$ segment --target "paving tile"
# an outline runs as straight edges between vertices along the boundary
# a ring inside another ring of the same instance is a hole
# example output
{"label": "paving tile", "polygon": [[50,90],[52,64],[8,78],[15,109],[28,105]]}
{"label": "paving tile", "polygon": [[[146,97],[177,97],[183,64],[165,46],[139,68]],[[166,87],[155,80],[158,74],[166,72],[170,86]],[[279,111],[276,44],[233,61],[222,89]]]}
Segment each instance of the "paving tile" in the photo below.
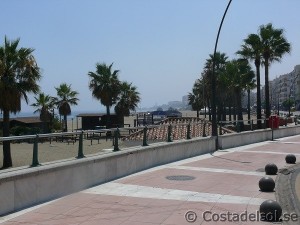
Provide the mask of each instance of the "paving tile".
{"label": "paving tile", "polygon": [[21,223],[8,221],[8,222],[1,223],[1,225],[40,225],[35,223],[29,222],[23,222]]}
{"label": "paving tile", "polygon": [[34,212],[30,212],[25,214],[12,219],[10,221],[14,222],[25,223],[36,223],[38,224],[42,222],[50,220],[56,216],[57,215],[50,214],[38,213]]}
{"label": "paving tile", "polygon": [[52,218],[50,219],[52,220],[46,220],[38,223],[41,225],[63,225],[61,224],[68,225],[78,225],[90,219],[90,216],[83,216],[65,215],[59,215]]}
{"label": "paving tile", "polygon": [[[95,190],[73,194],[31,211],[3,223],[0,225],[62,225],[156,225],[215,224],[237,224],[241,225],[270,224],[262,221],[204,221],[203,212],[228,213],[256,213],[260,204],[253,205],[244,203],[246,199],[275,199],[274,191],[270,193],[260,192],[258,185],[259,180],[264,174],[255,172],[259,169],[263,169],[266,164],[270,162],[274,163],[280,168],[287,166],[284,159],[286,152],[297,153],[300,146],[300,137],[294,137],[283,141],[268,143],[242,151],[230,152],[212,157],[205,158],[188,163],[178,163],[169,167],[161,168],[138,175],[129,176],[110,183],[120,190],[106,190],[115,194],[101,193],[96,193]],[[192,180],[185,181],[167,180],[166,176],[183,175],[196,177]],[[205,199],[199,197],[203,193],[207,193],[213,196],[214,202],[192,201],[190,200]],[[195,223],[188,222],[185,215],[189,211],[195,212],[197,216]],[[187,167],[198,168],[213,168],[222,170],[210,171],[192,170]],[[228,203],[231,198],[236,199],[241,197],[244,201],[235,201],[243,204],[236,204]],[[121,196],[122,190],[136,196]],[[166,199],[170,195],[174,200]],[[275,154],[271,152],[283,153],[285,154]],[[157,195],[156,191],[159,191],[161,195]],[[134,186],[133,190],[127,188]],[[221,169],[227,169],[226,173]],[[142,186],[146,192],[142,192]],[[240,175],[239,171],[244,171]],[[272,176],[274,180],[277,176]],[[140,193],[148,194],[144,196]],[[265,151],[270,153],[261,153]]]}
{"label": "paving tile", "polygon": [[286,164],[284,159],[282,155],[276,154],[261,153],[249,152],[244,152],[235,152],[227,154],[221,156],[217,156],[203,160],[196,161],[191,163],[183,164],[185,166],[203,167],[212,168],[229,169],[233,170],[252,171],[256,171],[264,168],[266,164],[271,163],[275,163],[278,168],[283,168]]}
{"label": "paving tile", "polygon": [[246,151],[255,151],[270,152],[274,152],[283,153],[283,155],[289,153],[293,153],[298,154],[300,153],[298,149],[300,148],[300,143],[300,139],[297,141],[299,141],[298,143],[292,142],[292,140],[287,141],[289,142],[280,141],[282,142],[270,142],[269,144],[255,148],[249,149]]}
{"label": "paving tile", "polygon": [[79,225],[119,225],[123,223],[125,221],[121,220],[114,220],[108,219],[99,218],[95,219],[92,219],[82,223]]}
{"label": "paving tile", "polygon": [[35,210],[36,213],[47,214],[60,215],[68,212],[69,211],[77,208],[76,206],[68,205],[63,205],[49,204],[51,205],[46,205],[42,207]]}
{"label": "paving tile", "polygon": [[[148,177],[148,174],[145,174],[137,176],[136,179],[130,179],[130,181],[123,179],[121,182],[128,184],[171,189],[200,192],[236,195],[234,190],[238,190],[242,189],[244,191],[242,196],[251,197],[254,195],[251,191],[259,194],[258,182],[261,177],[257,176],[250,176],[238,174],[227,174],[211,172],[198,171],[190,170],[178,170],[170,168],[162,169],[159,173],[156,171],[150,173],[149,176],[152,179],[142,180],[138,178],[141,176]],[[165,178],[171,175],[183,175],[192,176],[196,178],[194,180],[186,181],[179,181],[169,180]]]}
{"label": "paving tile", "polygon": [[146,222],[140,222],[142,221],[137,222],[133,221],[126,221],[121,224],[123,225],[160,225],[161,223]]}
{"label": "paving tile", "polygon": [[140,212],[133,215],[133,216],[129,218],[128,222],[131,221],[143,223],[149,223],[160,224],[164,222],[172,213],[173,212],[165,212],[157,213],[159,212],[154,213],[150,213],[146,214],[142,212]]}

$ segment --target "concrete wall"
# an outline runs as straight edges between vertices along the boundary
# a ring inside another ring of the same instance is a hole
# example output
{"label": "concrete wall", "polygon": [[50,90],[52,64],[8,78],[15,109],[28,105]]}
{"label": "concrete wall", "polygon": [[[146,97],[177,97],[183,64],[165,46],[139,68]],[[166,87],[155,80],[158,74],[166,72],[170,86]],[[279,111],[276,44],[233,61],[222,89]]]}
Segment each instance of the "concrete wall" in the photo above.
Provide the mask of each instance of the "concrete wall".
{"label": "concrete wall", "polygon": [[[250,131],[239,133],[235,133],[223,135],[218,137],[218,142],[220,150],[221,149],[225,149],[250,144],[271,140],[272,140],[272,130],[270,129],[262,129],[264,130]],[[273,130],[273,137],[274,139],[279,138],[300,134],[300,126],[298,125],[299,126],[283,127],[279,128],[281,129],[277,129]]]}
{"label": "concrete wall", "polygon": [[[136,147],[125,149],[119,152],[112,153],[75,160],[71,160],[67,162],[59,162],[38,167],[32,168],[27,168],[14,171],[3,171],[0,175],[0,216],[9,213],[72,193],[134,173],[156,166],[161,165],[175,161],[208,153],[215,150],[215,138],[207,137],[209,138],[196,138],[189,140],[175,141],[171,143],[158,143],[145,147]],[[223,149],[270,140],[272,136],[271,129],[257,131],[223,135],[218,137],[219,146]],[[274,138],[289,136],[300,134],[300,126],[294,126],[274,130]]]}
{"label": "concrete wall", "polygon": [[215,138],[197,138],[190,140],[175,141],[171,143],[160,143],[145,147],[138,147],[125,149],[119,152],[112,153],[65,162],[60,162],[33,168],[27,168],[0,174],[0,197],[1,201],[0,208],[0,216],[9,213],[34,205],[47,201],[103,183],[143,170],[156,166],[191,157],[211,152],[215,147]]}

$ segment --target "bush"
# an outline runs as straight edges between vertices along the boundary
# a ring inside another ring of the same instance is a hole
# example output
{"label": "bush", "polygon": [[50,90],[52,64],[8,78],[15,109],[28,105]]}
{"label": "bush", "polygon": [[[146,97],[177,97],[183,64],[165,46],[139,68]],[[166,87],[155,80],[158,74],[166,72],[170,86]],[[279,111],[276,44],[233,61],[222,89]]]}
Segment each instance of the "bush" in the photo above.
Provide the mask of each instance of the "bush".
{"label": "bush", "polygon": [[55,132],[56,131],[61,130],[61,124],[59,118],[56,116],[55,116],[52,122],[52,127],[51,132]]}
{"label": "bush", "polygon": [[14,126],[16,127],[12,127],[10,130],[11,135],[14,136],[28,135],[29,133],[30,128],[22,126]]}
{"label": "bush", "polygon": [[10,130],[11,135],[14,136],[31,135],[37,134],[41,133],[41,129],[39,127],[35,127],[31,128],[23,126],[14,126],[16,127],[12,127]]}

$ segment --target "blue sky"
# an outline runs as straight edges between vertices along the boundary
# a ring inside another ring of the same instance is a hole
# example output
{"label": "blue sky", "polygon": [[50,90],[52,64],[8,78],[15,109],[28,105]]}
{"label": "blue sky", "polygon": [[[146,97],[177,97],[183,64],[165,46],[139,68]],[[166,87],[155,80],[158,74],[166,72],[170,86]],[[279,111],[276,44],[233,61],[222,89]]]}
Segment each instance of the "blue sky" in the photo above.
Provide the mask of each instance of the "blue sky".
{"label": "blue sky", "polygon": [[[199,77],[208,56],[213,52],[216,35],[221,18],[228,2],[227,0],[47,0],[1,0],[0,27],[0,43],[3,43],[5,34],[10,39],[21,38],[20,46],[35,48],[34,56],[42,70],[41,91],[51,95],[55,95],[54,87],[63,82],[71,83],[73,89],[79,92],[80,103],[72,110],[103,111],[104,107],[97,100],[93,99],[88,86],[89,79],[87,75],[88,71],[95,71],[96,62],[114,63],[113,69],[120,69],[119,79],[130,82],[138,87],[142,100],[139,106],[144,107],[166,103],[173,100],[179,100],[190,91],[195,80]],[[239,49],[243,39],[250,33],[256,33],[260,25],[272,22],[275,27],[284,29],[286,37],[292,46],[292,53],[284,57],[281,63],[276,63],[271,66],[270,73],[270,78],[292,71],[295,65],[300,64],[300,22],[298,15],[300,0],[233,0],[224,23],[219,41],[218,50],[226,53],[231,59],[235,57],[235,52]],[[22,111],[34,111],[31,107],[23,104]]]}

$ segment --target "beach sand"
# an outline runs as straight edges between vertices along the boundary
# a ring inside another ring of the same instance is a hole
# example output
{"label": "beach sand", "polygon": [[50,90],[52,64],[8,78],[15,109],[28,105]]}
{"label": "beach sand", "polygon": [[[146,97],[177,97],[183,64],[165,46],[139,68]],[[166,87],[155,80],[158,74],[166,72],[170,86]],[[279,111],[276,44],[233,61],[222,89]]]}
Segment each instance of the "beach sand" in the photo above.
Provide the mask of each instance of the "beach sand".
{"label": "beach sand", "polygon": [[[38,144],[38,157],[41,164],[58,160],[74,160],[78,153],[78,140],[73,144],[72,142],[68,143],[65,140],[64,142],[58,141],[52,141],[50,144],[49,140]],[[11,143],[11,151],[13,163],[13,167],[20,167],[25,166],[27,167],[32,164],[33,144],[25,142],[19,143]],[[91,145],[91,140],[84,139],[83,144],[83,151],[86,156],[97,154],[106,154],[112,152],[113,146],[112,138],[107,140],[102,136],[98,144],[98,140],[94,139]],[[71,131],[76,129],[81,127],[81,122],[80,120],[77,126],[77,120],[68,120],[68,130]],[[135,116],[124,117],[124,123],[128,124],[132,127],[134,126],[134,122]],[[181,111],[183,117],[196,117],[196,111]],[[120,139],[119,144],[120,148],[123,148],[127,146],[132,146],[132,143],[122,142]],[[3,154],[0,154],[0,161],[3,162]],[[142,143],[137,142],[133,145],[141,145]],[[204,118],[204,114],[199,117]],[[1,150],[3,145],[0,145]]]}
{"label": "beach sand", "polygon": [[[73,144],[72,140],[68,143],[66,140],[63,143],[59,140],[55,142],[55,138],[51,142],[48,140],[42,143],[38,143],[38,155],[39,163],[43,164],[59,160],[74,160],[78,153],[78,140]],[[33,143],[28,143],[25,139],[24,142],[18,143],[11,143],[11,150],[13,165],[13,167],[27,167],[32,164],[33,148]],[[113,140],[109,137],[106,141],[105,135],[102,135],[98,142],[98,138],[94,138],[91,143],[91,139],[84,139],[83,144],[83,151],[85,156],[97,155],[111,153],[113,149]],[[81,122],[82,121],[78,120],[78,126],[76,119],[68,119],[68,131],[71,131],[81,127]],[[124,123],[128,124],[132,127],[134,126],[134,122],[135,116],[124,117]],[[119,139],[119,147],[121,148],[127,146]],[[3,154],[0,154],[0,165],[3,160]],[[2,144],[0,144],[0,147],[2,151]],[[138,142],[137,145],[141,145]],[[5,171],[0,171],[1,173]]]}
{"label": "beach sand", "polygon": [[[51,143],[51,145],[49,141],[38,144],[38,157],[41,164],[48,162],[59,160],[74,160],[78,153],[78,140],[73,144],[72,142],[68,143],[67,142],[53,141]],[[31,143],[21,142],[23,143],[11,143],[11,151],[13,163],[13,167],[28,166],[32,164],[33,148],[33,144]],[[91,145],[91,140],[84,139],[83,144],[83,151],[86,156],[98,154],[104,154],[112,152],[113,146],[111,138],[106,141],[104,137],[98,141],[99,140],[93,140]],[[3,158],[0,153],[0,159],[2,163]],[[120,142],[119,146],[123,147],[122,143]]]}

